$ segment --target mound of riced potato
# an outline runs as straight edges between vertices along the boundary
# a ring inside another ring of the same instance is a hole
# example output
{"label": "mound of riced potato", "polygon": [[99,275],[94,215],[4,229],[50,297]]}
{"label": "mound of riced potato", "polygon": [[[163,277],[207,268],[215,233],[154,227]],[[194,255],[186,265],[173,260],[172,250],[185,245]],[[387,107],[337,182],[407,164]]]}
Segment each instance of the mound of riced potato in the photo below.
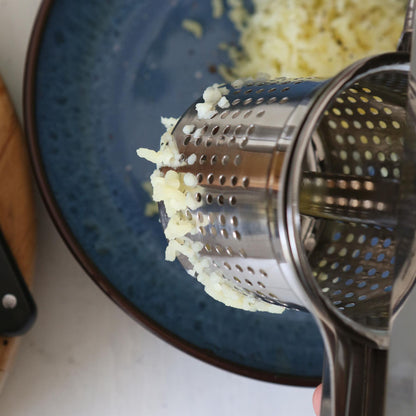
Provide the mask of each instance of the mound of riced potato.
{"label": "mound of riced potato", "polygon": [[259,72],[266,73],[273,77],[301,77],[316,76],[324,78],[331,77],[350,64],[364,57],[395,50],[403,25],[407,0],[251,0],[254,11],[250,13],[244,6],[244,0],[226,0],[229,8],[228,16],[239,33],[239,47],[228,46],[229,54],[233,64],[229,69],[224,64],[219,67],[220,72],[227,81],[255,76]]}
{"label": "mound of riced potato", "polygon": [[[251,295],[244,294],[235,289],[222,275],[219,271],[213,270],[213,261],[208,257],[204,257],[200,253],[204,246],[201,242],[193,241],[190,237],[198,232],[197,225],[194,217],[186,215],[188,210],[195,210],[201,206],[203,202],[199,202],[193,197],[197,193],[203,194],[203,188],[199,186],[196,176],[189,172],[185,173],[174,170],[182,166],[191,165],[196,162],[196,154],[190,155],[186,161],[182,160],[172,133],[178,120],[173,118],[162,118],[162,122],[167,130],[162,136],[159,151],[142,148],[137,150],[137,155],[157,165],[150,178],[153,191],[153,199],[157,202],[163,202],[168,219],[167,225],[164,232],[168,242],[165,254],[166,261],[173,261],[180,255],[184,255],[192,267],[188,272],[204,285],[205,291],[213,298],[228,306],[249,311],[264,311],[274,313],[280,313],[284,311],[283,307],[267,303]],[[225,108],[230,105],[224,95],[230,91],[217,83],[206,89],[203,95],[204,102],[197,108],[198,118],[208,119],[217,111],[216,107]],[[187,125],[182,128],[197,138],[201,133],[191,125]],[[206,225],[210,222],[205,217]]]}

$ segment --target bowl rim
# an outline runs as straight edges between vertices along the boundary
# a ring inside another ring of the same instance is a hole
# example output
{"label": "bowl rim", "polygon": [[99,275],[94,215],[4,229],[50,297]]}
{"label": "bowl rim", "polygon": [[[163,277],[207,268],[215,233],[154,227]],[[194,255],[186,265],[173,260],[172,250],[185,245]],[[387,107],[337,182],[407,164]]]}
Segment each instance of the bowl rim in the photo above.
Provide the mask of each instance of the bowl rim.
{"label": "bowl rim", "polygon": [[212,352],[196,346],[163,327],[146,315],[135,308],[134,304],[122,295],[108,280],[88,256],[72,232],[55,198],[47,177],[45,167],[42,160],[37,134],[37,125],[35,113],[36,87],[36,76],[39,53],[41,48],[45,29],[49,20],[49,16],[56,0],[43,0],[39,8],[32,30],[27,51],[24,74],[23,97],[23,112],[24,128],[30,156],[32,167],[37,185],[46,208],[57,230],[74,257],[89,276],[101,290],[125,312],[137,322],[171,345],[188,354],[207,363],[236,374],[263,381],[294,386],[315,387],[320,383],[320,379],[315,377],[295,376],[273,373],[232,362],[224,358],[220,358]]}

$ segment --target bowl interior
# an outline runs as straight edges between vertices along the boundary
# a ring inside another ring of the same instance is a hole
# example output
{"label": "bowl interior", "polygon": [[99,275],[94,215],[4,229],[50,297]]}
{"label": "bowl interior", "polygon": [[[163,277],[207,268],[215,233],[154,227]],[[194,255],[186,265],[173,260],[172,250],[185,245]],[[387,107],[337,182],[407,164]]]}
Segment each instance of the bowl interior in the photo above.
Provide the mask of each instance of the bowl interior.
{"label": "bowl interior", "polygon": [[[33,95],[34,104],[26,115],[28,124],[35,126],[28,132],[37,175],[53,217],[78,258],[113,299],[139,320],[152,323],[154,329],[166,339],[193,354],[223,367],[261,379],[307,385],[316,383],[321,374],[323,346],[317,327],[309,313],[288,311],[280,315],[233,310],[209,298],[198,283],[184,272],[179,263],[164,262],[165,240],[157,217],[145,217],[144,208],[150,198],[142,186],[154,167],[136,156],[136,148],[145,146],[157,149],[162,131],[160,115],[179,117],[206,86],[223,80],[215,71],[217,64],[227,63],[226,53],[217,47],[220,42],[237,42],[238,35],[225,15],[220,19],[212,19],[211,1],[121,0],[101,1],[61,0],[46,2],[38,20],[39,36],[32,40],[32,51],[39,50],[28,64],[27,92]],[[200,40],[181,28],[183,18],[195,19],[203,25],[204,33]]]}

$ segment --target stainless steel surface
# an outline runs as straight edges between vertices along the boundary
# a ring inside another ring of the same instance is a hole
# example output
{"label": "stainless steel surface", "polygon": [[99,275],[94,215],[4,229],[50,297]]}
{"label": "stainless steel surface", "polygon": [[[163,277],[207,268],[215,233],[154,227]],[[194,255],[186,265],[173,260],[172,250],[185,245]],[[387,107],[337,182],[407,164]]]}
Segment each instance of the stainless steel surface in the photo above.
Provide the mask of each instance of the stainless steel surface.
{"label": "stainless steel surface", "polygon": [[[384,409],[387,357],[392,317],[408,294],[415,276],[401,273],[402,283],[396,287],[392,299],[398,243],[397,236],[401,198],[401,179],[405,141],[409,54],[397,52],[367,59],[354,64],[329,81],[279,79],[268,82],[253,82],[241,88],[232,88],[227,97],[231,104],[229,109],[221,110],[209,120],[199,120],[192,105],[173,131],[179,150],[186,158],[193,154],[197,156],[197,163],[177,169],[195,174],[202,189],[194,197],[203,204],[195,211],[188,210],[187,215],[199,221],[199,234],[190,237],[205,244],[201,254],[212,262],[212,269],[218,271],[238,290],[252,294],[268,302],[308,310],[314,314],[322,331],[328,356],[328,377],[324,381],[324,393],[321,415],[383,415]],[[400,48],[408,47],[409,16],[413,16],[413,4],[411,0]],[[183,134],[185,124],[203,129],[201,137]]]}
{"label": "stainless steel surface", "polygon": [[[322,173],[316,174],[309,172],[302,173],[299,202],[300,214],[307,212],[321,218],[318,243],[307,259],[320,288],[330,302],[347,317],[361,324],[379,329],[388,327],[390,312],[390,298],[394,273],[396,236],[393,228],[397,221],[397,201],[399,196],[400,172],[403,147],[404,128],[406,124],[407,70],[394,65],[359,77],[352,85],[342,89],[330,102],[321,119],[312,140],[314,147],[322,149],[322,159],[319,166]],[[323,181],[322,177],[326,177],[324,189],[320,190],[316,183]],[[304,200],[305,188],[309,188],[307,194],[314,192],[313,196]],[[315,175],[315,186],[311,186],[311,175]]]}
{"label": "stainless steel surface", "polygon": [[[256,82],[237,89],[232,88],[228,97],[231,107],[220,112],[210,120],[199,120],[193,105],[184,115],[174,132],[179,151],[186,158],[193,154],[197,155],[197,163],[177,169],[195,174],[204,193],[195,195],[196,200],[202,200],[203,204],[197,211],[188,211],[188,215],[194,216],[199,226],[199,234],[191,237],[194,241],[202,241],[204,245],[202,255],[213,260],[213,266],[220,270],[226,279],[241,290],[252,293],[269,301],[293,307],[303,307],[301,302],[291,288],[281,264],[283,260],[280,249],[276,251],[272,241],[278,239],[277,235],[270,239],[270,233],[274,233],[279,177],[288,146],[291,142],[296,124],[308,107],[308,101],[322,85],[322,81],[298,80],[289,81],[283,79],[269,82]],[[184,125],[194,125],[196,129],[202,129],[202,136],[195,138],[182,132]],[[307,240],[314,225],[305,220],[304,236]],[[317,163],[311,156],[311,164]]]}

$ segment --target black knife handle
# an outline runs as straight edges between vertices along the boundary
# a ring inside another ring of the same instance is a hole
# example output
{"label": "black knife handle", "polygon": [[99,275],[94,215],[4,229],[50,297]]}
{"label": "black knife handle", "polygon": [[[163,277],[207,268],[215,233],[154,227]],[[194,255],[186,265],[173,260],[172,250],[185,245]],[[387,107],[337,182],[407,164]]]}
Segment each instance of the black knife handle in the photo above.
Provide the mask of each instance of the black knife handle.
{"label": "black knife handle", "polygon": [[32,325],[36,316],[36,307],[33,299],[14,258],[1,230],[0,231],[0,336],[13,336],[20,335],[27,331]]}

